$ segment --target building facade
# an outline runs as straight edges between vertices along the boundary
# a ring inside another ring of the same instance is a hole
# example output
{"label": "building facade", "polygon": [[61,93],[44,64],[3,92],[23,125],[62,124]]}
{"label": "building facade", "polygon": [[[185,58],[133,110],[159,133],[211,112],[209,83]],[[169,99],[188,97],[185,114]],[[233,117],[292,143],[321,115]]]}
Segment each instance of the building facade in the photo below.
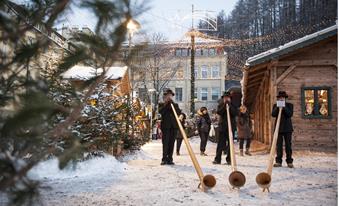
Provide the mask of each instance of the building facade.
{"label": "building facade", "polygon": [[[225,76],[227,72],[227,55],[224,51],[221,44],[216,41],[198,40],[196,44],[195,59],[195,92],[195,110],[196,110],[203,106],[207,107],[210,111],[217,108],[217,102],[225,88]],[[185,113],[189,114],[190,110],[191,94],[191,54],[190,43],[188,42],[172,43],[164,43],[163,46],[166,47],[167,58],[165,68],[159,67],[160,82],[162,82],[162,86],[159,93],[168,88],[172,89],[175,94],[174,100]],[[135,80],[137,86],[138,96],[142,99],[146,96],[147,88],[155,88],[150,81],[141,81],[137,77]],[[160,100],[162,102],[162,94],[159,94]],[[143,79],[150,79],[147,75]]]}

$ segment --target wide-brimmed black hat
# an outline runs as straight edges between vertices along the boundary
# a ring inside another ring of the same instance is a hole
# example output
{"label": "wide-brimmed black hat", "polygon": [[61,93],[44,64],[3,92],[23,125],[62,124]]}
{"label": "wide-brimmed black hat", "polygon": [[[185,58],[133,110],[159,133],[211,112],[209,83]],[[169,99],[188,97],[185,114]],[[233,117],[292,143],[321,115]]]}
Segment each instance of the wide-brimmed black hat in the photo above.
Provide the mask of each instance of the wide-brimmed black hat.
{"label": "wide-brimmed black hat", "polygon": [[222,98],[226,96],[231,97],[231,93],[229,91],[225,91],[222,95],[221,98],[222,96]]}
{"label": "wide-brimmed black hat", "polygon": [[175,96],[175,93],[170,89],[166,89],[164,93],[164,96],[168,94],[173,94],[171,95]]}
{"label": "wide-brimmed black hat", "polygon": [[288,96],[286,92],[284,91],[279,91],[277,97],[277,98],[282,97],[288,98]]}

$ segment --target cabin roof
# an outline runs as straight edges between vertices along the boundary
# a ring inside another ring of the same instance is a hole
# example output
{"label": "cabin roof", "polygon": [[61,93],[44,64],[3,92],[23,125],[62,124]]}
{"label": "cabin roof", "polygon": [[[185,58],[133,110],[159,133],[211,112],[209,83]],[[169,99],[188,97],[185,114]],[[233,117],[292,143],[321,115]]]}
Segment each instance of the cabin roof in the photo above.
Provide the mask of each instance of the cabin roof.
{"label": "cabin roof", "polygon": [[268,61],[276,59],[282,56],[301,48],[303,48],[312,44],[328,38],[337,35],[337,24],[322,30],[303,37],[293,41],[287,43],[283,45],[264,52],[256,55],[247,59],[246,64],[247,67],[251,67]]}

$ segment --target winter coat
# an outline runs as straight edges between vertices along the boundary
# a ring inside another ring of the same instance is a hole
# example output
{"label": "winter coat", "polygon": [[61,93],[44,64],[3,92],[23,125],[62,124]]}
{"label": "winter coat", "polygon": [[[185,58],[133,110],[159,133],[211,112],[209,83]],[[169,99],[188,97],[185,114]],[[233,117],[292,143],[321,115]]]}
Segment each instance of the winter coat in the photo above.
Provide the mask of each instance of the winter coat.
{"label": "winter coat", "polygon": [[211,125],[211,120],[209,116],[209,114],[204,114],[199,110],[198,109],[197,125],[197,126],[199,133],[203,132],[207,132],[208,133],[210,129]]}
{"label": "winter coat", "polygon": [[[180,122],[185,132],[186,132],[185,129],[186,128],[185,125],[185,119],[181,120],[180,121]],[[183,137],[181,133],[182,132],[178,132],[176,138],[179,139],[183,139]]]}
{"label": "winter coat", "polygon": [[[222,99],[218,101],[220,102],[219,103],[218,106],[217,113],[219,116],[219,121],[218,125],[219,129],[219,132],[228,133],[228,124],[227,117],[226,106]],[[231,123],[232,130],[232,132],[235,127],[234,123],[235,121],[235,117],[237,114],[237,108],[231,103],[229,103],[229,107]]]}
{"label": "winter coat", "polygon": [[[281,120],[280,119],[279,133],[286,133],[293,132],[293,127],[292,123],[291,118],[293,115],[293,104],[289,103],[286,103],[284,108],[282,109]],[[275,103],[272,110],[272,117],[276,117],[275,125],[276,125],[279,109]]]}
{"label": "winter coat", "polygon": [[250,128],[251,123],[250,121],[248,112],[242,113],[240,111],[237,120],[237,126],[238,138],[241,139],[247,139],[251,138],[251,126]]}
{"label": "winter coat", "polygon": [[175,109],[178,116],[181,114],[181,110],[179,108],[178,104],[177,104],[172,101],[168,103],[159,103],[159,112],[161,115],[161,120],[162,118],[161,125],[161,130],[170,129],[177,129],[179,128],[177,122],[177,121],[172,110],[171,103],[172,103]]}

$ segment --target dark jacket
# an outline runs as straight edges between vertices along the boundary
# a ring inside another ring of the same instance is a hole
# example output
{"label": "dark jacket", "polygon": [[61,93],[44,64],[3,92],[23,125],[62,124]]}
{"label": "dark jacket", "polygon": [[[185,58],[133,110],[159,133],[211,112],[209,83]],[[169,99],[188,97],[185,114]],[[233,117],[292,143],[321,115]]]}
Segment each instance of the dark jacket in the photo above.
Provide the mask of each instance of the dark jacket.
{"label": "dark jacket", "polygon": [[[228,125],[227,118],[226,105],[222,102],[224,101],[219,101],[217,112],[220,118],[219,119],[219,125],[218,123],[219,128],[219,132],[229,133],[228,132]],[[229,110],[230,112],[231,124],[232,128],[235,128],[235,125],[233,125],[234,119],[237,114],[237,110],[235,106],[231,103],[228,105],[230,106]]]}
{"label": "dark jacket", "polygon": [[[286,103],[285,107],[282,109],[281,120],[280,119],[279,133],[286,133],[293,132],[293,127],[292,123],[291,118],[293,115],[293,104],[289,103]],[[276,117],[275,126],[276,124],[276,123],[279,111],[279,108],[278,108],[275,103],[272,110],[272,117]]]}
{"label": "dark jacket", "polygon": [[209,114],[204,114],[200,112],[202,111],[198,110],[197,125],[197,126],[199,133],[204,132],[209,132],[211,125],[211,120],[209,116]]}
{"label": "dark jacket", "polygon": [[237,120],[237,126],[238,138],[241,139],[247,139],[251,138],[251,129],[250,125],[251,125],[248,112],[244,113],[239,112],[239,114]]}
{"label": "dark jacket", "polygon": [[[186,119],[185,118],[182,120],[179,119],[182,126],[185,131],[186,132],[185,128],[186,130],[185,122],[186,124]],[[181,133],[182,132],[178,132],[176,138],[179,139],[183,139],[183,137]]]}
{"label": "dark jacket", "polygon": [[173,112],[171,107],[171,103],[173,104],[175,109],[178,116],[181,114],[181,110],[179,108],[178,104],[177,104],[173,102],[169,103],[159,103],[159,112],[161,115],[161,120],[162,118],[161,124],[161,128],[162,130],[167,129],[177,129],[179,128]]}

